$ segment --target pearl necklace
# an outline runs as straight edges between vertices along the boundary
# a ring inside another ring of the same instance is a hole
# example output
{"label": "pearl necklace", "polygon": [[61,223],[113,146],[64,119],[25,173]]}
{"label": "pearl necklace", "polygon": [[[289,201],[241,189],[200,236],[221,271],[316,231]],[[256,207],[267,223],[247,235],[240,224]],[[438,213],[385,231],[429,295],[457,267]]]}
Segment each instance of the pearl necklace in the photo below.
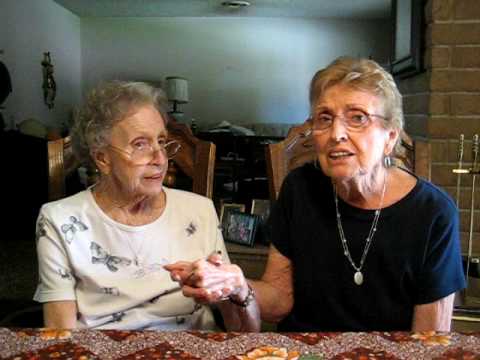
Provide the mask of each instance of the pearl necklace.
{"label": "pearl necklace", "polygon": [[333,184],[334,192],[334,197],[336,210],[336,214],[337,226],[339,233],[345,256],[349,261],[351,265],[355,271],[353,279],[356,285],[361,285],[364,280],[364,276],[361,270],[362,270],[363,266],[374,236],[377,229],[377,225],[382,208],[385,193],[386,189],[387,177],[387,173],[385,172],[383,189],[379,205],[379,209],[375,210],[375,215],[368,235],[360,262],[359,266],[356,265],[351,256],[343,229],[338,204],[338,198],[335,184]]}

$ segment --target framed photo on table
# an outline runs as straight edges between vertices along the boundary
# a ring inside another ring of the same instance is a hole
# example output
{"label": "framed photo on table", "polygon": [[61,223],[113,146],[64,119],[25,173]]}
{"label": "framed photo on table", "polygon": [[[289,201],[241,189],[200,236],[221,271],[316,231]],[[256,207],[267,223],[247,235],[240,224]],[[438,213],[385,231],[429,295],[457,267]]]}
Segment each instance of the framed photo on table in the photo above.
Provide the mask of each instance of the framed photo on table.
{"label": "framed photo on table", "polygon": [[231,242],[243,245],[252,246],[254,245],[255,238],[259,217],[255,215],[243,213],[237,211],[233,211],[223,216],[222,226],[223,230],[223,234],[225,241]]}
{"label": "framed photo on table", "polygon": [[223,221],[223,218],[233,211],[240,212],[245,212],[245,205],[243,204],[229,203],[223,203],[221,204],[220,217],[220,223],[224,222]]}
{"label": "framed photo on table", "polygon": [[259,216],[262,222],[264,222],[268,219],[270,212],[270,202],[269,200],[259,199],[253,199],[252,201],[251,214],[254,214]]}

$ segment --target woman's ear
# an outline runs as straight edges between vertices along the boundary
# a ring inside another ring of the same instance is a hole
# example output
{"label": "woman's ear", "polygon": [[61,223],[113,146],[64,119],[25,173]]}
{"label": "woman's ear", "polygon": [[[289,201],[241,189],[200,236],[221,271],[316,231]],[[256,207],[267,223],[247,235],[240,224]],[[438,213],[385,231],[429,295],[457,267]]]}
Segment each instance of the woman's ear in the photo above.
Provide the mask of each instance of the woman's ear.
{"label": "woman's ear", "polygon": [[103,150],[99,150],[93,151],[91,155],[97,167],[101,174],[106,175],[110,174],[111,167],[110,165],[111,163],[109,155]]}
{"label": "woman's ear", "polygon": [[393,129],[389,129],[387,135],[388,136],[387,139],[385,149],[385,155],[391,155],[397,142],[399,135],[399,134],[398,130]]}

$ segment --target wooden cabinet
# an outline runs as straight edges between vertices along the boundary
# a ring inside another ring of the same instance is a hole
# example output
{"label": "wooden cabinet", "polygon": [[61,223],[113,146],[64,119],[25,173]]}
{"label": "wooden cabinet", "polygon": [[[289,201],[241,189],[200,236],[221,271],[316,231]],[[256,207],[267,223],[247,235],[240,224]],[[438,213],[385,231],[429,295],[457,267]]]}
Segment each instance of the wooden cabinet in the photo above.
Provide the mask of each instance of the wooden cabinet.
{"label": "wooden cabinet", "polygon": [[254,279],[258,279],[262,276],[265,269],[268,253],[268,246],[258,244],[253,247],[250,247],[226,242],[227,249],[231,262],[238,265],[244,273],[246,278]]}
{"label": "wooden cabinet", "polygon": [[252,198],[263,199],[268,199],[269,197],[266,166],[265,161],[265,146],[270,143],[274,143],[282,140],[282,137],[260,136],[248,136],[234,135],[231,133],[216,133],[202,132],[197,135],[200,139],[210,141],[216,144],[216,160],[214,180],[214,200],[218,203],[220,198],[228,202],[243,203],[248,205]]}

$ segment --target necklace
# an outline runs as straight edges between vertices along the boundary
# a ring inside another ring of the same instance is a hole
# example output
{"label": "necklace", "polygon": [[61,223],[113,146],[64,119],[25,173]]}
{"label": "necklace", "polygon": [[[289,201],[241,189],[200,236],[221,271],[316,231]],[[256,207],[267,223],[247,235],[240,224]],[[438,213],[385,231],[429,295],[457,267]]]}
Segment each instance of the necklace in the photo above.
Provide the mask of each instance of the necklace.
{"label": "necklace", "polygon": [[356,285],[361,285],[364,280],[364,276],[361,270],[362,270],[363,266],[377,228],[377,225],[382,208],[385,193],[386,189],[387,177],[387,173],[385,172],[383,188],[381,197],[379,205],[379,208],[375,210],[375,214],[368,236],[367,235],[365,246],[360,260],[360,264],[357,266],[353,260],[350,253],[345,235],[343,229],[338,204],[338,198],[335,184],[333,185],[334,189],[334,196],[336,212],[337,227],[338,229],[345,257],[348,259],[351,265],[355,271],[353,279]]}
{"label": "necklace", "polygon": [[131,243],[131,239],[129,237],[127,240],[127,244],[134,257],[133,261],[135,266],[139,267],[143,265],[143,262],[140,260],[139,255],[143,247],[143,242],[139,245],[141,245],[137,252],[135,251]]}

